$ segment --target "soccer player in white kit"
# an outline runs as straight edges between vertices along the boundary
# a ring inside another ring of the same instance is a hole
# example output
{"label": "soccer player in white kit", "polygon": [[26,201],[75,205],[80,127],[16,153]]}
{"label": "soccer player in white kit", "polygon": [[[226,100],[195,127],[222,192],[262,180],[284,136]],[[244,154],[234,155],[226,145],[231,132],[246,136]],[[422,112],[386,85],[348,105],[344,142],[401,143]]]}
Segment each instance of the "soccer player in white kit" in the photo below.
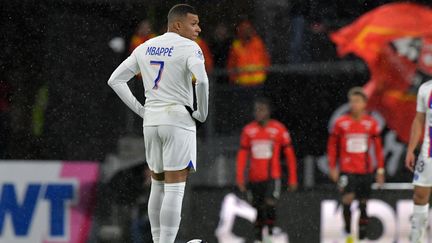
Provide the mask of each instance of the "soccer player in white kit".
{"label": "soccer player in white kit", "polygon": [[[108,83],[128,107],[143,118],[144,136],[147,162],[152,173],[152,183],[148,206],[148,213],[150,221],[153,240],[156,243],[174,243],[180,224],[182,204],[186,180],[190,171],[196,171],[196,122],[205,122],[208,112],[208,95],[209,91],[208,78],[205,70],[203,53],[195,41],[201,30],[199,26],[199,18],[194,8],[186,4],[177,4],[168,12],[168,31],[164,35],[150,39],[135,49],[131,55],[113,72]],[[144,85],[146,101],[143,107],[127,86],[127,82],[138,73],[141,73]],[[195,80],[197,110],[192,110],[194,101],[192,76]]]}
{"label": "soccer player in white kit", "polygon": [[[428,81],[420,86],[417,97],[417,112],[414,120],[412,124],[410,139],[405,162],[407,168],[414,172],[413,180],[414,190],[413,198],[414,204],[410,241],[413,243],[419,243],[423,242],[425,232],[427,227],[429,207],[429,202],[432,184],[432,149],[431,145],[432,131],[432,81]],[[423,142],[420,154],[416,163],[415,156],[414,152],[420,140],[423,133],[423,128],[425,128]]]}

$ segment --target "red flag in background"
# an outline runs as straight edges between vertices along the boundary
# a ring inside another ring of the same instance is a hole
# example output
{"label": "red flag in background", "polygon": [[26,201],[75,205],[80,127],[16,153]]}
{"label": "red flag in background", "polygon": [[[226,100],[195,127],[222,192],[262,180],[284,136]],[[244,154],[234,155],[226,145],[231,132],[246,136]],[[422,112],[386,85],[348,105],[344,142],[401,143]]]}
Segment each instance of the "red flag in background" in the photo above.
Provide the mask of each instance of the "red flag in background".
{"label": "red flag in background", "polygon": [[365,90],[370,98],[369,107],[380,111],[385,118],[390,129],[395,130],[402,141],[408,142],[411,122],[415,114],[416,106],[415,107],[417,90],[422,83],[432,78],[432,10],[424,6],[411,3],[394,3],[381,6],[365,14],[351,24],[342,28],[336,32],[331,34],[331,39],[336,43],[339,55],[343,56],[349,53],[353,53],[362,58],[367,64],[370,70],[371,78],[365,86]]}

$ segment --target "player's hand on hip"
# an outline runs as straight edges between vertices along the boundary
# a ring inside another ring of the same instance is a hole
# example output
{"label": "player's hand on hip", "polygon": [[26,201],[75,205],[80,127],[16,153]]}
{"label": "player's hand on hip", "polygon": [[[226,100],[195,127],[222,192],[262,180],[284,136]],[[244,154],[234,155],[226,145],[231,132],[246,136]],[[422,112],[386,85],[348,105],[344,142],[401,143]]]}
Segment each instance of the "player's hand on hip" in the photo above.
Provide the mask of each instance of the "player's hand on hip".
{"label": "player's hand on hip", "polygon": [[194,110],[188,106],[185,106],[186,109],[189,113],[192,118],[195,122],[197,126],[197,127],[201,126],[201,125],[203,122],[200,116],[200,113],[199,112]]}
{"label": "player's hand on hip", "polygon": [[332,169],[330,169],[329,172],[329,176],[332,181],[336,183],[338,182],[339,178],[339,173],[338,169],[334,168]]}
{"label": "player's hand on hip", "polygon": [[414,171],[415,163],[415,154],[412,152],[407,152],[405,160],[405,164],[406,168],[407,168],[412,172]]}
{"label": "player's hand on hip", "polygon": [[288,191],[290,192],[294,192],[297,191],[298,187],[298,184],[290,184],[288,187]]}

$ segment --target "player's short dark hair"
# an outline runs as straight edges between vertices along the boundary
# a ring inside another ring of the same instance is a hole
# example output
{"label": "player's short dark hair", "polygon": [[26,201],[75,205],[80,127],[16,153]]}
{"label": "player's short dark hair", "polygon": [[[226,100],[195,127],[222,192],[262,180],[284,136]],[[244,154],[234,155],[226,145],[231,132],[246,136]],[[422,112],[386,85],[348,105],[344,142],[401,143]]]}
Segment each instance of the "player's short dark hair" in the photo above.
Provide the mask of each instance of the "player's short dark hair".
{"label": "player's short dark hair", "polygon": [[178,5],[174,5],[170,10],[167,17],[168,18],[168,22],[171,22],[175,19],[181,17],[186,17],[188,13],[192,14],[197,15],[195,8],[190,5],[186,4],[176,4]]}
{"label": "player's short dark hair", "polygon": [[361,96],[366,102],[368,99],[368,97],[364,91],[362,87],[354,87],[350,89],[348,93],[348,98],[354,96]]}
{"label": "player's short dark hair", "polygon": [[256,99],[255,97],[254,104],[262,104],[266,105],[270,110],[271,108],[271,100],[269,98],[265,97],[257,97]]}

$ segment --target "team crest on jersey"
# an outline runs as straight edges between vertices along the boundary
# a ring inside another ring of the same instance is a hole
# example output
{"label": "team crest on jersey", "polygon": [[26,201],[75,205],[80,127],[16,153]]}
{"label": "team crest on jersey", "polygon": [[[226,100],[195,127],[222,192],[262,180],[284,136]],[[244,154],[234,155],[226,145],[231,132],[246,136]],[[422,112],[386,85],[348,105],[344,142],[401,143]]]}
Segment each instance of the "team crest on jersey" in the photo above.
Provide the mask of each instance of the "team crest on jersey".
{"label": "team crest on jersey", "polygon": [[249,136],[255,136],[256,134],[256,132],[257,134],[259,130],[256,128],[250,128],[252,129],[248,130],[248,132],[247,132]]}
{"label": "team crest on jersey", "polygon": [[341,127],[345,130],[346,130],[350,127],[351,123],[352,122],[348,120],[346,121],[341,122]]}
{"label": "team crest on jersey", "polygon": [[366,130],[370,130],[370,129],[372,125],[373,124],[369,121],[362,121],[362,123]]}
{"label": "team crest on jersey", "polygon": [[266,131],[270,133],[270,135],[274,136],[278,133],[278,129],[270,127],[269,127],[265,129],[267,130]]}
{"label": "team crest on jersey", "polygon": [[197,51],[196,49],[196,53],[195,53],[198,58],[202,60],[204,60],[204,57],[202,51],[198,49]]}

